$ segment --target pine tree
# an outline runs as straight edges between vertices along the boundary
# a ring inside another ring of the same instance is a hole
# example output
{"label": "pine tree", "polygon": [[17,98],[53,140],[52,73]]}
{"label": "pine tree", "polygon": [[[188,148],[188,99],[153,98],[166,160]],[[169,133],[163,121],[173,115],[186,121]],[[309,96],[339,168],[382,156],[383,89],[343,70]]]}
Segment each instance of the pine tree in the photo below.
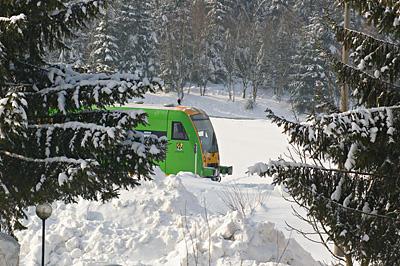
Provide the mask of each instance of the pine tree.
{"label": "pine tree", "polygon": [[1,230],[10,233],[23,227],[20,221],[25,215],[26,208],[45,201],[63,200],[67,202],[73,202],[79,197],[91,200],[108,200],[118,196],[120,189],[132,188],[138,185],[138,179],[149,178],[155,161],[164,159],[166,140],[146,137],[132,129],[139,123],[146,123],[146,113],[138,111],[107,111],[104,107],[115,104],[123,104],[133,97],[139,97],[158,84],[145,80],[141,80],[134,74],[106,74],[102,73],[86,74],[75,71],[68,66],[47,64],[43,59],[48,52],[65,47],[63,40],[73,37],[75,32],[84,28],[86,23],[107,8],[108,1],[75,1],[68,4],[60,0],[47,1],[0,1],[0,202],[0,220]]}
{"label": "pine tree", "polygon": [[232,50],[230,46],[233,41],[231,37],[233,32],[228,26],[233,26],[230,19],[231,19],[229,14],[231,13],[230,5],[233,1],[219,0],[209,0],[208,3],[209,10],[207,16],[211,21],[211,30],[210,37],[212,41],[210,41],[210,47],[212,70],[210,81],[216,83],[222,83],[230,88],[229,83],[235,78],[231,78],[234,73],[226,69],[231,67],[225,65],[223,61],[228,61],[228,63],[234,59],[228,54],[231,54]]}
{"label": "pine tree", "polygon": [[272,0],[274,1],[266,1],[263,14],[267,24],[268,33],[265,37],[266,49],[265,57],[267,62],[266,73],[267,74],[265,83],[267,88],[273,88],[274,94],[280,99],[287,90],[289,86],[289,79],[288,79],[290,67],[293,63],[293,55],[297,54],[299,38],[301,31],[300,29],[302,24],[296,9],[294,7],[294,1]]}
{"label": "pine tree", "polygon": [[153,28],[153,22],[151,19],[151,14],[153,7],[149,1],[141,0],[130,1],[126,0],[120,0],[116,7],[118,10],[118,17],[117,19],[120,38],[118,38],[120,57],[118,67],[120,71],[133,73],[136,72],[141,76],[148,77],[154,77],[158,68],[155,60],[156,54],[156,37]]}
{"label": "pine tree", "polygon": [[114,8],[109,7],[106,11],[104,15],[100,18],[96,27],[95,28],[95,32],[93,37],[94,41],[92,46],[93,46],[90,56],[95,65],[91,67],[96,71],[107,71],[111,72],[115,71],[119,71],[118,65],[121,61],[120,48],[118,44],[118,40],[121,33],[119,29],[120,25],[120,21],[117,20],[117,13]]}
{"label": "pine tree", "polygon": [[197,82],[198,86],[200,89],[200,95],[204,97],[207,84],[214,70],[213,61],[213,45],[214,39],[212,35],[215,26],[212,13],[209,12],[210,7],[205,0],[196,0],[191,4],[190,9],[191,18],[189,22],[189,27],[192,53],[191,54],[191,65],[190,82]]}
{"label": "pine tree", "polygon": [[323,48],[328,49],[332,42],[331,34],[327,34],[326,27],[322,25],[320,15],[317,16],[311,19],[311,23],[303,27],[303,35],[301,39],[301,44],[299,53],[293,57],[294,64],[292,65],[289,77],[291,81],[289,90],[291,94],[291,99],[296,112],[302,113],[309,113],[315,110],[315,104],[314,98],[316,92],[332,100],[337,98],[339,90],[334,84],[334,78],[320,51]]}
{"label": "pine tree", "polygon": [[353,10],[357,10],[383,34],[379,37],[344,28],[331,21],[337,38],[351,51],[353,63],[347,66],[333,56],[328,56],[340,82],[348,84],[356,101],[355,109],[345,112],[339,112],[337,108],[327,109],[327,113],[309,116],[307,123],[295,123],[274,115],[270,110],[268,116],[288,134],[292,145],[300,147],[301,162],[289,162],[282,159],[264,164],[256,165],[249,170],[264,175],[274,175],[274,184],[284,184],[295,201],[307,210],[307,216],[302,218],[310,223],[319,234],[324,245],[331,241],[342,251],[347,265],[353,265],[353,261],[357,261],[360,265],[398,265],[400,258],[400,174],[400,135],[396,132],[400,131],[400,91],[398,86],[399,78],[399,46],[400,30],[398,16],[400,5],[395,1],[372,1],[348,0],[343,2],[347,2]]}
{"label": "pine tree", "polygon": [[189,33],[190,10],[188,8],[189,2],[185,0],[175,0],[173,1],[161,4],[158,10],[158,19],[157,24],[160,30],[160,33],[158,37],[160,45],[159,59],[160,65],[160,77],[164,80],[166,89],[169,91],[176,91],[178,95],[178,98],[182,100],[184,96],[184,86],[189,79],[190,73],[191,57],[190,59],[191,43],[191,37]]}

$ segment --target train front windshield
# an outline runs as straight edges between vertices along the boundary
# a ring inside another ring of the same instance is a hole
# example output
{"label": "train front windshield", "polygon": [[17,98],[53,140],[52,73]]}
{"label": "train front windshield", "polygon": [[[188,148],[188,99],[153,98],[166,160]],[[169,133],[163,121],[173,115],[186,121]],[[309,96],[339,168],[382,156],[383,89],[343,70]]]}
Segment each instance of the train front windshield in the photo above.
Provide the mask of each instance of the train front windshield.
{"label": "train front windshield", "polygon": [[196,129],[201,143],[202,151],[203,154],[214,153],[218,153],[218,146],[216,136],[212,125],[210,120],[209,119],[208,115],[204,114],[195,114],[190,116]]}

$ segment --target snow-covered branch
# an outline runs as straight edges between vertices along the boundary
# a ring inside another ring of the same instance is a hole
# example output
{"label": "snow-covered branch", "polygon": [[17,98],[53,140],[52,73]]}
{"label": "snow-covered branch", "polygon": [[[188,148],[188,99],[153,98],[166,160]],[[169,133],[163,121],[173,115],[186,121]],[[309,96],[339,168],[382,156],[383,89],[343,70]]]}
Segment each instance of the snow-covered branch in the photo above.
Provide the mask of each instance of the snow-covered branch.
{"label": "snow-covered branch", "polygon": [[[371,142],[375,141],[377,132],[382,130],[382,128],[387,128],[385,133],[391,136],[394,134],[395,129],[393,126],[393,110],[400,109],[400,106],[392,106],[388,107],[379,107],[367,109],[356,109],[345,112],[325,115],[324,114],[316,116],[316,123],[317,123],[323,126],[323,132],[329,136],[340,133],[346,132],[350,135],[362,135],[360,136],[369,138]],[[313,137],[312,132],[309,136]]]}
{"label": "snow-covered branch", "polygon": [[42,102],[57,103],[57,105],[51,107],[56,109],[63,114],[73,111],[82,111],[83,108],[88,109],[95,105],[101,108],[117,103],[122,104],[135,97],[141,97],[145,92],[153,90],[155,85],[159,85],[158,80],[150,81],[147,79],[142,79],[134,74],[123,74],[119,73],[108,75],[104,73],[92,74],[79,73],[64,65],[48,69],[48,80],[51,82],[52,86],[25,94],[36,102]]}
{"label": "snow-covered branch", "polygon": [[6,22],[4,23],[16,24],[22,20],[22,21],[26,19],[26,15],[21,13],[22,14],[12,16],[10,17],[0,17],[0,24]]}
{"label": "snow-covered branch", "polygon": [[59,18],[63,21],[68,22],[70,21],[75,22],[79,18],[85,17],[88,21],[93,14],[103,14],[105,8],[109,5],[109,1],[99,0],[83,0],[71,2],[66,5],[61,9],[56,9],[49,13],[49,16],[54,17],[57,21]]}
{"label": "snow-covered branch", "polygon": [[0,150],[0,154],[1,153],[5,156],[11,157],[20,160],[28,162],[41,163],[46,164],[58,162],[57,163],[73,164],[78,165],[83,169],[85,169],[89,163],[96,165],[98,164],[95,160],[89,159],[81,159],[69,158],[65,156],[53,157],[46,158],[42,159],[38,158],[30,157],[23,156],[23,155]]}
{"label": "snow-covered branch", "polygon": [[[300,145],[313,156],[312,158],[320,158],[324,159],[337,158],[333,163],[337,163],[341,160],[346,161],[346,170],[357,169],[359,166],[358,162],[368,163],[361,160],[356,161],[356,158],[360,158],[377,148],[375,144],[387,138],[391,144],[396,142],[394,136],[397,130],[397,116],[392,114],[399,112],[400,106],[391,106],[389,107],[381,107],[366,109],[358,109],[340,113],[330,114],[322,114],[311,118],[305,123],[296,123],[276,116],[269,110],[268,117],[273,119],[273,122],[284,128],[284,132],[290,136],[291,143],[296,143]],[[391,161],[386,158],[380,158],[379,163],[370,161],[368,168],[379,167],[383,164],[387,164]]]}
{"label": "snow-covered branch", "polygon": [[[400,223],[400,218],[395,213],[387,209],[380,209],[381,207],[369,205],[369,209],[364,207],[360,209],[360,204],[350,204],[351,201],[355,201],[368,202],[369,194],[360,194],[352,189],[359,188],[360,185],[364,187],[369,187],[369,193],[373,194],[374,178],[378,178],[395,179],[399,177],[395,176],[383,176],[375,173],[363,173],[338,169],[328,169],[318,166],[308,164],[288,162],[283,160],[276,161],[270,160],[267,164],[263,163],[258,163],[248,167],[248,174],[256,174],[260,176],[274,176],[274,184],[278,184],[283,183],[294,197],[299,200],[298,195],[292,191],[299,189],[308,194],[316,200],[323,200],[329,204],[333,204],[345,211],[349,211],[361,215],[392,220]],[[283,178],[286,176],[291,176],[291,178]],[[379,209],[381,213],[377,213]]]}
{"label": "snow-covered branch", "polygon": [[[398,85],[382,80],[381,74],[375,73],[373,76],[362,70],[363,66],[366,62],[361,62],[359,66],[355,67],[343,63],[338,59],[333,56],[327,56],[333,65],[333,69],[336,71],[339,81],[347,84],[354,89],[352,94],[359,100],[355,103],[359,105],[367,104],[367,106],[377,106],[375,105],[386,106],[397,105],[400,101],[400,88]],[[395,67],[393,70],[397,71]]]}
{"label": "snow-covered branch", "polygon": [[259,162],[254,164],[253,166],[249,166],[247,173],[251,175],[256,174],[260,176],[260,177],[264,177],[269,176],[271,171],[275,171],[278,167],[282,167],[283,169],[296,168],[302,168],[313,169],[319,171],[333,172],[345,174],[352,174],[356,178],[364,176],[367,177],[379,177],[392,178],[396,178],[396,176],[392,176],[382,175],[377,173],[373,173],[354,171],[342,169],[328,168],[321,166],[305,163],[299,163],[291,162],[284,160],[269,160],[269,163]]}
{"label": "snow-covered branch", "polygon": [[36,156],[46,158],[66,154],[73,156],[77,153],[83,153],[90,157],[95,157],[100,150],[107,152],[111,147],[116,148],[115,145],[118,144],[121,155],[118,156],[124,157],[122,151],[129,153],[135,154],[140,157],[146,158],[150,152],[152,156],[158,157],[164,152],[161,147],[166,140],[155,138],[153,139],[145,138],[141,132],[131,130],[125,131],[121,126],[113,127],[107,127],[99,125],[79,122],[67,122],[60,124],[46,124],[29,126],[30,132],[30,137],[29,144],[37,147],[35,151]]}
{"label": "snow-covered branch", "polygon": [[[4,33],[4,31],[9,31],[11,30],[18,34],[22,35],[23,33],[24,24],[26,23],[26,15],[22,13],[21,14],[12,16],[10,17],[0,17],[0,33]],[[1,42],[0,44],[0,49],[1,47]]]}
{"label": "snow-covered branch", "polygon": [[19,136],[26,136],[25,131],[28,125],[27,121],[27,117],[26,110],[28,106],[27,102],[24,94],[16,90],[12,90],[7,93],[4,98],[0,98],[0,139],[6,139],[10,138],[12,134]]}

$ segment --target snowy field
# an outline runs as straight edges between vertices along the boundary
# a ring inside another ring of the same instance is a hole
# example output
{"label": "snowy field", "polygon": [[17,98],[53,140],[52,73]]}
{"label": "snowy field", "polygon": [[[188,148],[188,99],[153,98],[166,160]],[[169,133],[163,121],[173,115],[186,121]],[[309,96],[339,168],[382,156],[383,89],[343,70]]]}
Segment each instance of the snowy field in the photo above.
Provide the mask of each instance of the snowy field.
{"label": "snowy field", "polygon": [[[53,202],[53,214],[46,222],[46,265],[121,265],[125,266],[154,265],[265,265],[302,265],[307,266],[329,264],[332,258],[322,245],[316,244],[304,239],[301,235],[288,231],[286,223],[299,229],[310,231],[309,226],[292,215],[292,207],[297,208],[283,199],[284,189],[271,185],[272,179],[246,175],[247,168],[258,162],[267,162],[270,158],[275,159],[286,152],[287,141],[280,129],[265,118],[264,108],[270,108],[278,114],[290,118],[290,106],[284,102],[279,102],[266,95],[262,96],[257,100],[258,104],[253,111],[244,110],[244,102],[238,95],[233,103],[229,101],[224,90],[207,91],[207,96],[200,97],[195,89],[185,97],[181,105],[198,107],[204,110],[210,115],[217,135],[222,165],[233,165],[233,175],[223,177],[220,183],[206,179],[196,178],[192,173],[181,173],[167,177],[157,168],[153,181],[143,182],[141,186],[130,191],[122,191],[121,197],[105,204],[80,200],[78,204],[66,205],[60,202]],[[35,214],[34,207],[28,212],[29,220],[24,222],[28,230],[17,233],[21,247],[20,265],[40,265],[41,257],[41,221]],[[176,94],[147,94],[144,100],[146,104],[176,103]],[[241,209],[235,202],[236,198],[247,205]]]}

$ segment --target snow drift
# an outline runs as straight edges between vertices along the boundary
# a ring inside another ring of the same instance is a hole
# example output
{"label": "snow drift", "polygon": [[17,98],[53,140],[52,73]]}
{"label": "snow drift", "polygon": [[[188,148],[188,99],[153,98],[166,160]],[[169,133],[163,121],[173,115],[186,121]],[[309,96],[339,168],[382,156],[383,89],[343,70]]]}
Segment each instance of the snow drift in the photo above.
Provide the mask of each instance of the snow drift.
{"label": "snow drift", "polygon": [[[152,181],[143,181],[141,186],[130,191],[122,191],[120,198],[107,203],[91,202],[80,199],[78,203],[66,205],[61,202],[53,202],[53,214],[46,222],[46,263],[50,265],[104,265],[108,264],[133,265],[275,265],[279,262],[283,265],[320,265],[293,239],[286,239],[283,233],[275,229],[272,222],[256,222],[243,216],[238,212],[229,212],[225,214],[212,213],[204,207],[194,195],[186,189],[181,180],[183,176],[187,177],[191,173],[183,173],[167,177],[157,168]],[[25,221],[28,230],[17,233],[21,247],[21,265],[39,265],[41,258],[41,221],[36,215],[33,207],[28,210],[29,220]],[[201,182],[193,177],[194,181]]]}

